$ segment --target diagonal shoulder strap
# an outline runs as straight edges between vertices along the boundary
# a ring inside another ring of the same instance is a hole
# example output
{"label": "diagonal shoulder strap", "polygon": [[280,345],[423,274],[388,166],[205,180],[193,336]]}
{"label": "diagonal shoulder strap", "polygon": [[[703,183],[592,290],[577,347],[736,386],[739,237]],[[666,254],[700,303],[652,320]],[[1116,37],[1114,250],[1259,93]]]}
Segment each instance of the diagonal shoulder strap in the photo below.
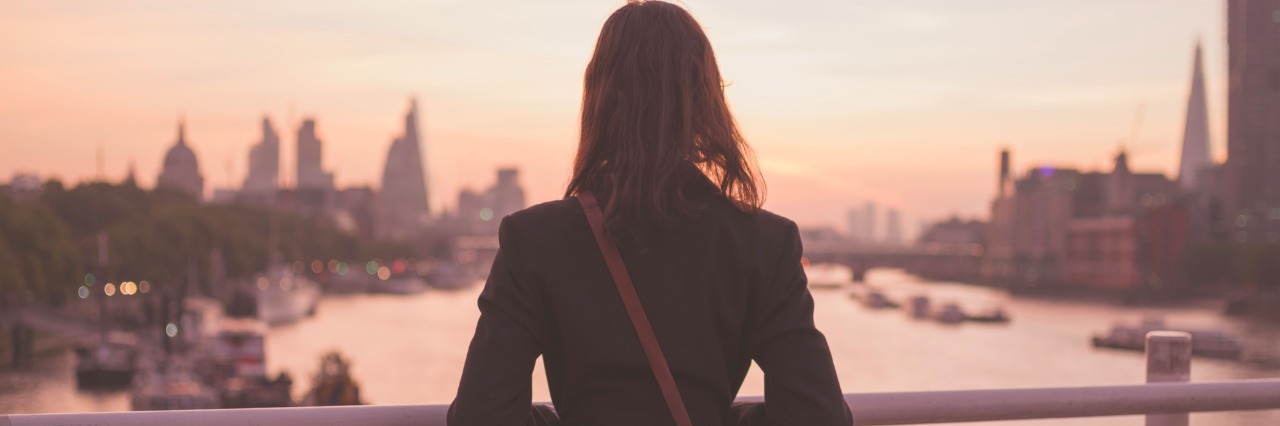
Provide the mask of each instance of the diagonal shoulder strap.
{"label": "diagonal shoulder strap", "polygon": [[678,426],[692,426],[691,421],[664,355],[656,338],[615,243],[604,229],[604,217],[593,194],[587,191],[577,196],[594,234],[597,244],[603,255],[633,326],[638,336],[652,371],[659,385],[670,412]]}

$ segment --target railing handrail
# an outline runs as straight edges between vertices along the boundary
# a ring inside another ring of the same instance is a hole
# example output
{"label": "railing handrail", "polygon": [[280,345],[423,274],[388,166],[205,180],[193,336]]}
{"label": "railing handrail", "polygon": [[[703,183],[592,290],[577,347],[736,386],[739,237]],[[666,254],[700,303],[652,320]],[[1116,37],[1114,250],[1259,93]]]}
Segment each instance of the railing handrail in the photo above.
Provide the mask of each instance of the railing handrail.
{"label": "railing handrail", "polygon": [[[857,425],[890,425],[1015,420],[1248,410],[1280,409],[1280,378],[1232,381],[1105,386],[845,394],[845,398],[852,411]],[[448,405],[405,405],[399,406],[315,407],[173,411],[15,415],[0,415],[0,426],[52,426],[98,424],[149,426],[177,424],[207,426],[254,424],[306,424],[319,426],[360,424],[433,426],[445,424]],[[738,401],[759,401],[761,397],[743,397]]]}

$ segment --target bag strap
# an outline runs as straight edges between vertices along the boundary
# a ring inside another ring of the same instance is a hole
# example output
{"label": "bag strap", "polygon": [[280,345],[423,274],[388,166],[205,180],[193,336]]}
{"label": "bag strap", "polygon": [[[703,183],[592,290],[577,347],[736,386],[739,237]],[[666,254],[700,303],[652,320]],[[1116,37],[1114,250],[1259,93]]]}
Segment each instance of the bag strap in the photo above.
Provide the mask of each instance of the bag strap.
{"label": "bag strap", "polygon": [[611,275],[644,351],[652,371],[660,387],[669,410],[678,426],[693,426],[662,350],[654,333],[615,243],[604,228],[604,217],[593,194],[589,192],[578,194],[578,199],[585,213],[598,246],[602,253]]}

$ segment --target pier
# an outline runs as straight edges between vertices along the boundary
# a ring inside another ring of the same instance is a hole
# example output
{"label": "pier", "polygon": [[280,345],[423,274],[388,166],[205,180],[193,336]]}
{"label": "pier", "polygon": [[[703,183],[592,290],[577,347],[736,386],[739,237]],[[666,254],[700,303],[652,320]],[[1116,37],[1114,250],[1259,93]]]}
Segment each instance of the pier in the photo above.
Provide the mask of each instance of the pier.
{"label": "pier", "polygon": [[[1280,379],[1223,381],[1188,383],[1191,364],[1191,337],[1184,332],[1151,332],[1147,338],[1147,383],[1134,385],[884,393],[854,393],[845,395],[857,425],[896,425],[1135,415],[1145,415],[1147,426],[1186,426],[1192,412],[1280,409]],[[447,405],[402,405],[394,406],[321,407],[176,411],[17,415],[0,416],[0,426],[49,426],[110,424],[116,426],[143,426],[177,424],[208,426],[252,424],[282,424],[341,425],[360,424],[433,426],[446,424]],[[743,397],[738,401],[759,401],[761,397]]]}

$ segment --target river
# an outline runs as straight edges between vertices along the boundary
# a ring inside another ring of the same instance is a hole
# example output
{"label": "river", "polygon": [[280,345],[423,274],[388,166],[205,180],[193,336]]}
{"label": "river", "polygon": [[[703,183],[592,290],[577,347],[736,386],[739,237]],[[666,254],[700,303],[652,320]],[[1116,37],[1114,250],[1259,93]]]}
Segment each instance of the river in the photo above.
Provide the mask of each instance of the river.
{"label": "river", "polygon": [[[1280,377],[1280,325],[1222,317],[1212,305],[1171,308],[1136,308],[1089,301],[1059,301],[1043,298],[1011,298],[987,288],[953,283],[930,282],[889,269],[869,272],[867,282],[893,295],[929,294],[934,301],[954,301],[968,305],[995,301],[1003,304],[1014,320],[1004,325],[970,323],[954,326],[910,319],[900,310],[869,310],[847,296],[843,289],[814,288],[816,322],[829,340],[845,392],[874,392],[1097,385],[1141,383],[1146,375],[1142,353],[1092,348],[1089,336],[1106,330],[1116,321],[1135,322],[1148,315],[1161,316],[1174,326],[1221,328],[1243,337],[1252,357],[1266,362],[1242,362],[1195,358],[1192,370],[1192,381]],[[288,370],[296,379],[295,393],[307,389],[321,354],[336,348],[350,358],[364,398],[375,404],[444,404],[452,400],[478,312],[474,304],[480,287],[454,292],[432,291],[412,296],[367,295],[325,296],[314,318],[272,329],[267,337],[267,362],[270,371]],[[88,393],[75,391],[72,352],[68,351],[40,359],[33,368],[0,371],[0,414],[128,410],[126,392]],[[1280,425],[1280,410],[1265,411],[1192,415],[1193,425]],[[987,425],[1141,425],[1141,417],[1111,417],[1106,418],[996,422]],[[754,369],[741,389],[743,395],[760,395],[763,389],[763,374]],[[534,374],[533,393],[536,400],[550,399],[540,367]]]}

